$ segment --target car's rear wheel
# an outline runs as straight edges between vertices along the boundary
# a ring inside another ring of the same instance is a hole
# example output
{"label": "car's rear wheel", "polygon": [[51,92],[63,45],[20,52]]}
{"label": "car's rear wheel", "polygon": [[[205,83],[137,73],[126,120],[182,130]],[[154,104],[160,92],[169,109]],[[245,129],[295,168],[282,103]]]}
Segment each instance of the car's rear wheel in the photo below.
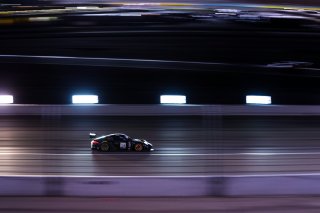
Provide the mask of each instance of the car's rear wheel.
{"label": "car's rear wheel", "polygon": [[106,152],[110,150],[110,147],[108,143],[102,143],[100,148],[102,152],[103,151]]}
{"label": "car's rear wheel", "polygon": [[139,151],[139,152],[143,150],[143,145],[139,143],[137,145],[136,143],[134,147],[135,151]]}

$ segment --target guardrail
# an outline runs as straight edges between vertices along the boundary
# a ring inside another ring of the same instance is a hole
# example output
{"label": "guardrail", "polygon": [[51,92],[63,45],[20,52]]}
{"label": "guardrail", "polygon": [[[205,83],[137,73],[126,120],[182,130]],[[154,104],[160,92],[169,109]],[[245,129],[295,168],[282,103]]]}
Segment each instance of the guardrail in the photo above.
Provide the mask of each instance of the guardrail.
{"label": "guardrail", "polygon": [[139,197],[155,197],[164,196],[168,197],[185,196],[225,196],[267,196],[271,195],[275,196],[284,195],[320,195],[320,175],[309,175],[259,176],[225,176],[191,177],[127,177],[123,176],[117,177],[85,177],[51,176],[0,176],[0,196],[76,196],[95,197],[104,196]]}
{"label": "guardrail", "polygon": [[62,105],[29,105],[10,104],[6,105],[0,105],[0,115],[76,115],[85,115],[108,116],[204,116],[227,115],[233,116],[234,115],[244,116],[251,115],[273,116],[292,115],[320,115],[320,106],[304,105],[193,105],[189,104],[173,105],[170,104],[166,105],[108,105],[100,104]]}

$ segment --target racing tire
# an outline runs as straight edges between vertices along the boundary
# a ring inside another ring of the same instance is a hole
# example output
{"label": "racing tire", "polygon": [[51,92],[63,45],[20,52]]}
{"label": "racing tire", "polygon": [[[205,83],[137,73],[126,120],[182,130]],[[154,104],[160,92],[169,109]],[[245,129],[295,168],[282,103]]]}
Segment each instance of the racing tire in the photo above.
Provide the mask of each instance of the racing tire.
{"label": "racing tire", "polygon": [[134,150],[138,152],[142,151],[143,149],[143,145],[139,143],[134,145]]}
{"label": "racing tire", "polygon": [[100,147],[100,150],[104,152],[106,152],[110,150],[110,147],[108,143],[102,143]]}

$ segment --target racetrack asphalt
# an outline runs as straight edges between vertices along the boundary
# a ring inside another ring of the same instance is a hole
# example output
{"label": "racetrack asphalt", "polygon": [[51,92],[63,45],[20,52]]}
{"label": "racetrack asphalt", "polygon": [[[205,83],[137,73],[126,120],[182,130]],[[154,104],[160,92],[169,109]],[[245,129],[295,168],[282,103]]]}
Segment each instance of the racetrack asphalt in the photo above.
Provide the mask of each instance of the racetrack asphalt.
{"label": "racetrack asphalt", "polygon": [[[94,176],[199,176],[222,175],[258,175],[271,174],[275,175],[290,174],[311,174],[318,173],[320,166],[319,158],[320,154],[320,134],[318,130],[320,125],[320,118],[301,116],[294,117],[226,116],[152,117],[108,117],[86,116],[29,116],[23,117],[2,116],[0,122],[0,175],[39,175]],[[138,153],[134,152],[113,152],[106,153],[90,150],[89,132],[95,132],[99,135],[120,132],[125,133],[134,138],[144,138],[153,144],[155,151]]]}

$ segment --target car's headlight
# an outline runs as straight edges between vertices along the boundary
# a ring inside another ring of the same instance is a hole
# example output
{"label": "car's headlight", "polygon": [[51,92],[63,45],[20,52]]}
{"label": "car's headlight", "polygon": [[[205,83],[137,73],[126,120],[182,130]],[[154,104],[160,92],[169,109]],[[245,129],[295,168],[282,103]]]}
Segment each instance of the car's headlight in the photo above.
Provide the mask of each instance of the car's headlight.
{"label": "car's headlight", "polygon": [[144,144],[149,145],[153,146],[152,145],[152,144],[145,140],[144,143]]}
{"label": "car's headlight", "polygon": [[151,146],[152,146],[152,144],[148,142],[147,141],[146,145]]}

